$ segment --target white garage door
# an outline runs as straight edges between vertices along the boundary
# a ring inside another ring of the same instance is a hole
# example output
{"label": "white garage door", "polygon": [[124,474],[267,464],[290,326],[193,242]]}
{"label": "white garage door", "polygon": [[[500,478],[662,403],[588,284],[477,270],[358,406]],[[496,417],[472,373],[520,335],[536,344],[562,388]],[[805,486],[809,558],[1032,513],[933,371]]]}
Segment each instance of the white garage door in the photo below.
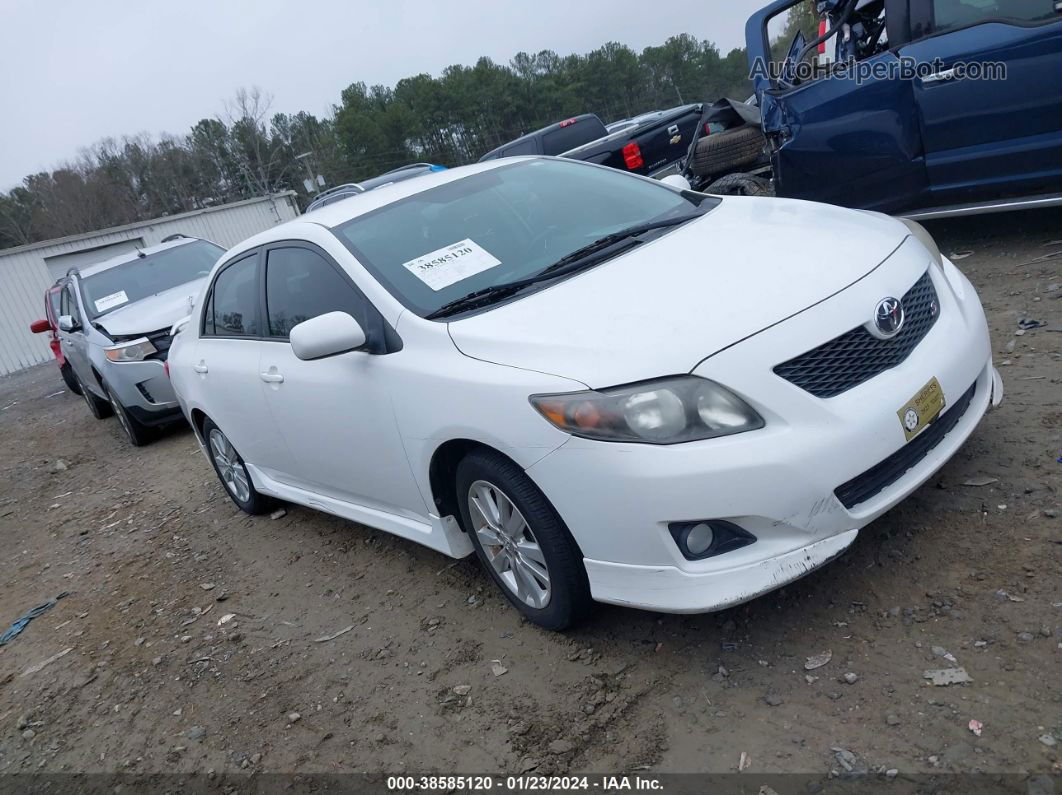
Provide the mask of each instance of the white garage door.
{"label": "white garage door", "polygon": [[66,275],[70,268],[82,268],[124,253],[134,252],[139,247],[144,247],[143,238],[134,238],[129,240],[89,249],[80,250],[75,252],[47,257],[45,261],[53,280]]}

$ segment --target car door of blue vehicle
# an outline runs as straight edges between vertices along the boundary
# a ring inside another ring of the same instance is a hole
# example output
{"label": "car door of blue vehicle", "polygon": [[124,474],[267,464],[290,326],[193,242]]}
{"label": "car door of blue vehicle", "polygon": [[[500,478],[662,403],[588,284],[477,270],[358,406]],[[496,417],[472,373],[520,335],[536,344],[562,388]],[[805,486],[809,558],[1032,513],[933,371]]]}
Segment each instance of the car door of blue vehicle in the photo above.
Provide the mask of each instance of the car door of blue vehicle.
{"label": "car door of blue vehicle", "polygon": [[897,55],[887,50],[864,61],[860,72],[820,78],[794,88],[766,90],[760,96],[764,130],[769,134],[778,133],[780,144],[772,157],[779,195],[820,201],[851,207],[890,211],[923,194],[927,181],[922,155],[921,134],[910,82],[900,78]]}
{"label": "car door of blue vehicle", "polygon": [[899,50],[901,57],[909,58],[928,74],[914,79],[914,96],[920,113],[930,194],[926,204],[936,205],[989,200],[1009,195],[1028,195],[1062,191],[1062,13],[1056,12],[1056,0],[920,0],[912,5],[912,28],[929,34]]}

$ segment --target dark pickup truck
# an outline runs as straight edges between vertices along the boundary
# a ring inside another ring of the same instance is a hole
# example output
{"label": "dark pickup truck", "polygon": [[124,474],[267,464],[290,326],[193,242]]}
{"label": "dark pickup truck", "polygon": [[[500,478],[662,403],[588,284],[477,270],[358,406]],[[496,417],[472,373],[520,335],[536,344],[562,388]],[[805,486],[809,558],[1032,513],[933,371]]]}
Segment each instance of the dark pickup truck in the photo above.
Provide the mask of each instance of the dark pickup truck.
{"label": "dark pickup truck", "polygon": [[702,107],[699,103],[674,108],[632,127],[609,133],[600,119],[594,114],[585,114],[561,121],[516,139],[483,155],[481,161],[521,155],[553,155],[590,162],[653,177],[661,177],[677,171],[686,153],[702,114]]}
{"label": "dark pickup truck", "polygon": [[[716,135],[700,136],[691,144],[684,175],[696,189],[716,193],[766,193],[924,218],[1062,205],[1062,0],[820,0],[809,8],[808,0],[777,0],[749,18],[745,39],[757,98],[748,103],[724,100],[706,108],[702,122],[722,122],[728,129]],[[818,27],[790,24],[801,19],[818,23]]]}

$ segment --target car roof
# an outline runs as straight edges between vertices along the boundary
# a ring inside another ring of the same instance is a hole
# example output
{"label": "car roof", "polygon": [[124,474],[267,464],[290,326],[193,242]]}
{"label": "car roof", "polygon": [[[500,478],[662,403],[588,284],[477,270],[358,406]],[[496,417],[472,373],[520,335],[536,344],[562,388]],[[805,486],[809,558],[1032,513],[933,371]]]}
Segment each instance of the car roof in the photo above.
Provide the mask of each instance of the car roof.
{"label": "car roof", "polygon": [[[448,183],[479,173],[485,172],[517,162],[538,159],[559,159],[523,156],[497,159],[435,172],[427,171],[423,174],[404,180],[381,186],[358,196],[356,201],[338,201],[310,211],[292,220],[270,228],[249,238],[229,249],[224,259],[228,262],[244,251],[276,241],[299,238],[298,230],[303,225],[310,222],[330,229],[358,217],[405,198]],[[576,161],[563,161],[574,165]]]}
{"label": "car roof", "polygon": [[600,123],[600,118],[592,113],[585,113],[558,121],[509,141],[489,151],[480,157],[479,161],[484,162],[495,153],[503,150],[530,139],[535,138],[555,129],[559,129],[563,126],[568,126],[573,123],[577,123],[594,119]]}
{"label": "car roof", "polygon": [[150,247],[140,248],[132,252],[126,252],[105,260],[89,265],[78,270],[78,275],[82,278],[94,275],[98,273],[135,260],[139,258],[184,245],[195,242],[201,242],[198,238],[183,237],[175,240]]}

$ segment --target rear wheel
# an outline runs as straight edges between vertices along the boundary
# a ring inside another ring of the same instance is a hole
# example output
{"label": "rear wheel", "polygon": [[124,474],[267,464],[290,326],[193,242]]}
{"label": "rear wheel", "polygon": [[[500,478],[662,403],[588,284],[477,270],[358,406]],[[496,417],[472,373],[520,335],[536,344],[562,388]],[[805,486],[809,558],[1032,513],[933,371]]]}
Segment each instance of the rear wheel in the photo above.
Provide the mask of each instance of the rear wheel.
{"label": "rear wheel", "polygon": [[225,435],[213,421],[208,418],[203,421],[202,435],[206,442],[208,455],[214,468],[228,495],[239,508],[248,514],[257,515],[269,512],[275,504],[275,500],[260,493],[255,489],[243,460]]}
{"label": "rear wheel", "polygon": [[60,372],[63,380],[72,393],[78,395],[82,395],[82,390],[81,386],[73,372],[69,362],[60,365]]}
{"label": "rear wheel", "polygon": [[692,170],[697,176],[707,176],[725,173],[757,161],[763,153],[765,145],[765,139],[759,127],[755,125],[745,125],[737,128],[705,136],[698,141],[694,155]]}
{"label": "rear wheel", "polygon": [[138,447],[143,446],[154,438],[153,429],[141,423],[131,415],[124,405],[120,402],[110,388],[104,383],[104,389],[114,413],[117,418],[122,429],[127,438],[133,446]]}
{"label": "rear wheel", "polygon": [[494,451],[478,450],[469,454],[458,466],[456,475],[461,518],[482,564],[510,602],[530,621],[549,630],[565,630],[589,614],[592,602],[582,556],[574,540],[555,510],[525,473],[509,459]]}
{"label": "rear wheel", "polygon": [[113,410],[109,401],[95,395],[84,383],[76,373],[73,374],[80,388],[80,393],[84,398],[93,417],[99,420],[110,416]]}

